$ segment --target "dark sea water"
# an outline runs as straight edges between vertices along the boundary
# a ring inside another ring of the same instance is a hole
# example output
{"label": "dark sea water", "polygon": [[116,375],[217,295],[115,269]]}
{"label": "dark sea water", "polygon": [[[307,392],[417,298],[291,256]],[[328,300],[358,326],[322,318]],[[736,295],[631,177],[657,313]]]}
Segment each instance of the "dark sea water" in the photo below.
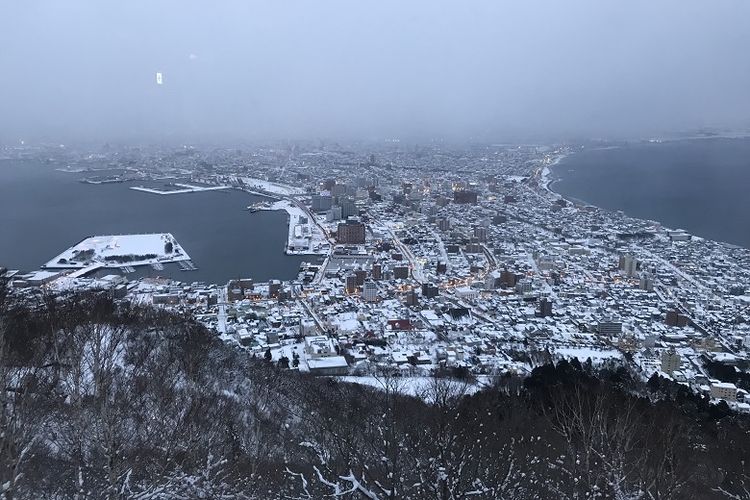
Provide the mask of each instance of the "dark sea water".
{"label": "dark sea water", "polygon": [[685,229],[693,234],[750,248],[750,138],[737,139],[707,139],[633,144],[618,148],[585,150],[568,157],[552,169],[558,179],[551,188],[565,196],[575,198],[606,209],[617,210],[638,218],[656,220],[668,227]]}
{"label": "dark sea water", "polygon": [[290,279],[296,277],[301,262],[317,260],[314,256],[288,256],[283,253],[287,234],[287,216],[285,212],[247,212],[245,206],[263,199],[239,191],[190,193],[164,196],[134,191],[129,186],[142,184],[125,183],[92,185],[81,183],[80,179],[97,173],[69,173],[56,171],[55,166],[29,161],[0,160],[0,266],[28,271],[36,269],[69,247],[91,235],[163,232],[171,232],[188,253],[198,271],[183,272],[175,265],[167,265],[162,272],[141,266],[135,275],[166,276],[186,282],[199,281],[222,284],[234,277],[251,277],[257,281],[272,279]]}

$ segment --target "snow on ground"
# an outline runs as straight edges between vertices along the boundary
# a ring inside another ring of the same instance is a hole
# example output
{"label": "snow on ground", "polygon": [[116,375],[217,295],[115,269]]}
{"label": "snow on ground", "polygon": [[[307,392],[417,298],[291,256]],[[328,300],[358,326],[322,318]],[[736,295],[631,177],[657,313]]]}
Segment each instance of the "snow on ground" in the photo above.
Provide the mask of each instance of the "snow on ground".
{"label": "snow on ground", "polygon": [[[280,358],[287,357],[291,361],[295,353],[299,356],[301,360],[306,360],[306,355],[303,342],[295,340],[294,341],[287,340],[282,343],[283,344],[275,345],[271,348],[273,362],[278,362]],[[259,355],[264,355],[265,350],[262,347],[258,349]]]}
{"label": "snow on ground", "polygon": [[[344,382],[366,385],[380,390],[384,390],[388,387],[402,394],[418,397],[430,403],[430,388],[433,383],[434,378],[426,376],[408,376],[393,378],[387,380],[381,377],[373,376],[340,376],[331,378]],[[482,389],[486,385],[486,381],[478,380],[475,382],[465,382],[458,380],[452,380],[444,379],[444,380],[456,385],[455,391],[464,393],[467,395],[472,394]]]}
{"label": "snow on ground", "polygon": [[329,246],[329,242],[318,225],[311,220],[307,212],[293,202],[288,200],[280,200],[270,204],[263,204],[259,206],[259,210],[284,210],[288,215],[288,233],[286,253],[297,255],[319,255],[327,253]]}
{"label": "snow on ground", "polygon": [[242,177],[241,179],[249,189],[256,189],[264,193],[271,193],[284,196],[290,196],[296,194],[304,194],[304,190],[300,188],[250,177]]}
{"label": "snow on ground", "polygon": [[183,189],[169,190],[163,190],[152,188],[148,188],[140,186],[133,186],[129,189],[153,194],[166,195],[190,193],[197,192],[230,189],[232,186],[198,186],[187,184],[174,183],[174,185]]}
{"label": "snow on ground", "polygon": [[330,320],[331,325],[339,332],[354,332],[359,329],[360,323],[357,317],[357,312],[352,311],[338,314]]}
{"label": "snow on ground", "polygon": [[155,233],[151,234],[141,234],[94,236],[85,239],[52,259],[42,267],[46,268],[75,269],[95,266],[100,267],[119,267],[145,265],[160,262],[160,263],[184,261],[190,260],[189,256],[170,233]]}
{"label": "snow on ground", "polygon": [[622,354],[618,351],[614,349],[577,348],[558,348],[553,353],[557,355],[566,358],[577,358],[579,361],[584,362],[589,358],[591,358],[592,362],[600,362],[609,359],[618,359],[622,358]]}
{"label": "snow on ground", "polygon": [[568,155],[562,154],[554,158],[551,162],[544,166],[541,172],[540,179],[540,183],[541,187],[550,193],[556,196],[560,196],[551,189],[551,185],[554,180],[552,176],[552,172],[550,167],[558,165]]}

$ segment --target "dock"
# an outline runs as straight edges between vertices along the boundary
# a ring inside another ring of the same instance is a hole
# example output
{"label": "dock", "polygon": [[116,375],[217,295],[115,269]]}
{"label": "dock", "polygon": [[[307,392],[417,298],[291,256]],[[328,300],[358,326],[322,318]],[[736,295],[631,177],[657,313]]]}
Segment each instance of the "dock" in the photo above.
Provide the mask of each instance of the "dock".
{"label": "dock", "polygon": [[187,261],[179,261],[177,262],[179,266],[181,271],[194,271],[198,269],[190,260],[185,260]]}
{"label": "dock", "polygon": [[153,188],[149,188],[141,186],[131,186],[130,189],[137,191],[154,194],[163,195],[168,195],[190,193],[208,191],[213,191],[231,189],[231,186],[197,186],[186,184],[176,183],[173,185],[182,189],[168,190],[164,190]]}

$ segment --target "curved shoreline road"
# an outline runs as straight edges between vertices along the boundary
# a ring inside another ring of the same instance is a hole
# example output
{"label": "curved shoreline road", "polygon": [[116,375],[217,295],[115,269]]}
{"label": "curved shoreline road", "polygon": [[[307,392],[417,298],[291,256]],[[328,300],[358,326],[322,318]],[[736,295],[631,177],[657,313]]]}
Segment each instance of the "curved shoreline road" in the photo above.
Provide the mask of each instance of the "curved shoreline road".
{"label": "curved shoreline road", "polygon": [[[294,187],[278,183],[265,183],[257,184],[258,180],[255,180],[256,184],[250,186],[249,178],[245,178],[237,176],[235,179],[243,181],[240,189],[251,194],[259,195],[271,198],[280,201],[287,201],[293,204],[307,215],[308,220],[314,223],[329,244],[333,245],[330,235],[326,229],[320,224],[304,203],[299,202],[298,197],[307,196],[307,194],[298,191]],[[261,186],[275,187],[277,190],[265,189]],[[327,255],[324,253],[316,253],[312,255]],[[300,255],[296,253],[294,255]]]}

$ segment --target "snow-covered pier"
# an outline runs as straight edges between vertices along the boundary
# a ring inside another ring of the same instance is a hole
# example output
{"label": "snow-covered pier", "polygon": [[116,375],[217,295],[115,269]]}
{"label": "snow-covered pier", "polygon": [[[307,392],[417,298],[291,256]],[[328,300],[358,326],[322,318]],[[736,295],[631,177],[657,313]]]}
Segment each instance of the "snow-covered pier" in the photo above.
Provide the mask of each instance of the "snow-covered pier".
{"label": "snow-covered pier", "polygon": [[188,184],[176,183],[173,185],[182,189],[164,190],[139,186],[131,186],[130,189],[137,191],[154,194],[163,195],[181,194],[199,192],[231,189],[231,186],[226,186],[222,185],[216,186],[197,186]]}
{"label": "snow-covered pier", "polygon": [[272,203],[255,205],[247,208],[259,211],[285,211],[288,216],[288,234],[285,252],[290,255],[322,255],[327,253],[330,247],[327,237],[319,226],[305,210],[291,200],[285,199]]}
{"label": "snow-covered pier", "polygon": [[57,256],[41,267],[48,269],[78,269],[85,274],[99,268],[120,268],[127,271],[137,266],[145,265],[160,266],[165,263],[190,261],[190,257],[170,233],[156,233],[152,234],[140,234],[93,236],[85,239]]}

